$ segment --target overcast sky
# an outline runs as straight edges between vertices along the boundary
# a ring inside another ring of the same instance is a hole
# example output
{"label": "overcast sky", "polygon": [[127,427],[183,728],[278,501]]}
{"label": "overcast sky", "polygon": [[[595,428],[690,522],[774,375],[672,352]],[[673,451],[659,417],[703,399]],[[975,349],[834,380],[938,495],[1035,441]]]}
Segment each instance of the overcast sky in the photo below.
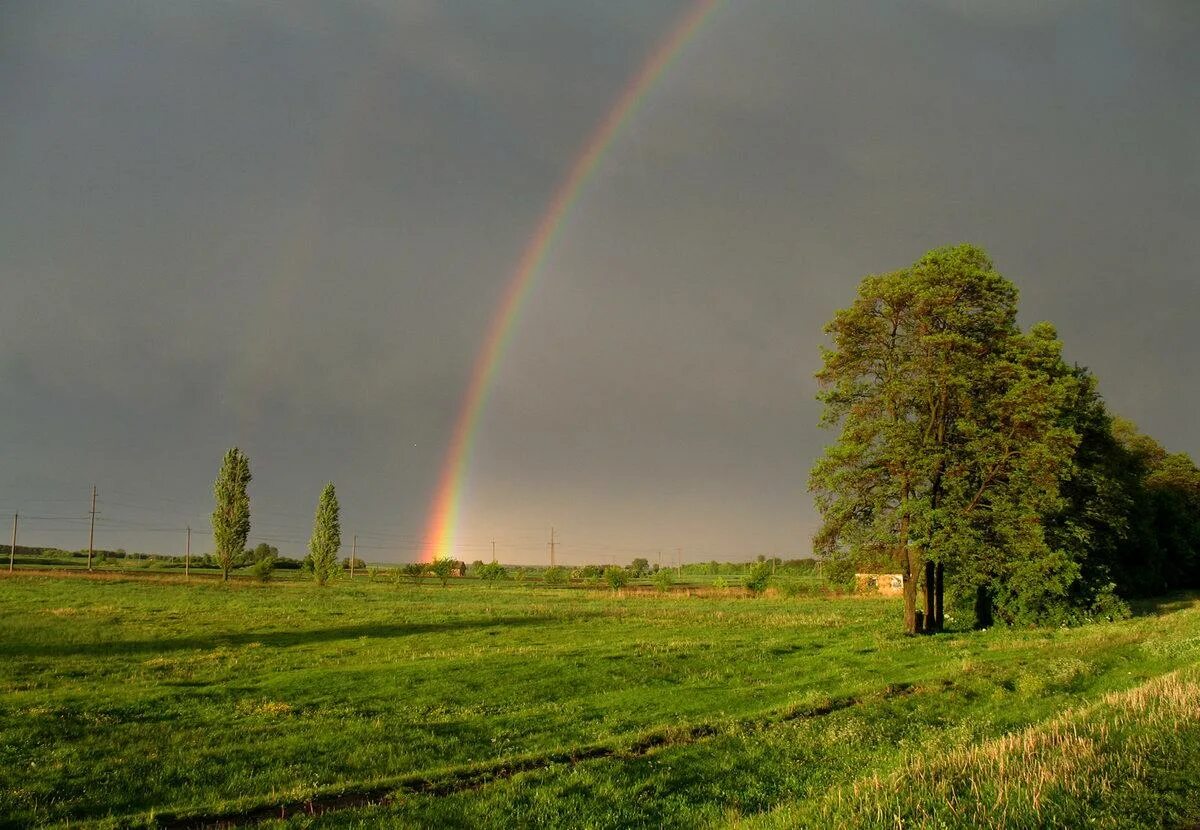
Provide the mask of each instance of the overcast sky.
{"label": "overcast sky", "polygon": [[[207,530],[212,482],[224,449],[238,444],[251,456],[253,533],[300,556],[321,485],[337,483],[346,541],[356,531],[367,560],[409,560],[416,552],[451,428],[485,330],[517,258],[578,150],[687,4],[677,0],[325,2],[30,2],[4,4],[0,33],[0,511],[23,513],[21,542],[85,547],[90,486],[99,485],[98,547],[180,551],[185,525]],[[683,551],[688,560],[808,555],[816,517],[805,485],[809,467],[831,435],[819,429],[814,380],[823,325],[867,273],[903,267],[937,244],[980,243],[1021,290],[1023,322],[1054,320],[1071,359],[1092,367],[1111,406],[1174,449],[1200,455],[1200,343],[1200,5],[1193,0],[772,2],[726,1],[646,96],[570,212],[512,339],[481,422],[460,534],[462,559],[487,558],[494,537],[502,560],[540,562],[553,524],[567,563]]]}

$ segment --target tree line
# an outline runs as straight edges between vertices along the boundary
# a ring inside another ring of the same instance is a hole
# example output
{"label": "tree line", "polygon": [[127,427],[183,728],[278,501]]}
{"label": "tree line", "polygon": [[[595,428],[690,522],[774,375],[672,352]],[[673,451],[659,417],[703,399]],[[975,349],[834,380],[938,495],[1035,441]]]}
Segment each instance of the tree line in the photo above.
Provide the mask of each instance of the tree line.
{"label": "tree line", "polygon": [[942,630],[947,604],[982,627],[994,624],[1062,624],[1127,615],[1126,598],[1200,586],[1200,471],[1185,453],[1172,453],[1106,408],[1091,371],[1065,361],[1054,325],[1042,321],[1024,330],[1017,324],[1018,292],[977,245],[960,245],[932,250],[907,269],[863,278],[853,303],[825,326],[833,345],[824,349],[818,378],[824,425],[839,428],[838,438],[815,464],[809,480],[823,522],[814,539],[817,552],[844,574],[858,568],[895,568],[904,576],[905,626],[910,634]]}

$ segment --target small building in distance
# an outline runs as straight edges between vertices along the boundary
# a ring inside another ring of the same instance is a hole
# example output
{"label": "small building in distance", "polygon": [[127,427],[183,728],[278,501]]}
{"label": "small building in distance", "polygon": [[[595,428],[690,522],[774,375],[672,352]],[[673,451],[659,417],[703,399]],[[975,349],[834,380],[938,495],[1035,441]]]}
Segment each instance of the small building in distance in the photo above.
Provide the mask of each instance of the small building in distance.
{"label": "small building in distance", "polygon": [[899,596],[903,594],[904,578],[902,574],[862,573],[855,573],[855,589],[858,594],[877,594],[885,596]]}

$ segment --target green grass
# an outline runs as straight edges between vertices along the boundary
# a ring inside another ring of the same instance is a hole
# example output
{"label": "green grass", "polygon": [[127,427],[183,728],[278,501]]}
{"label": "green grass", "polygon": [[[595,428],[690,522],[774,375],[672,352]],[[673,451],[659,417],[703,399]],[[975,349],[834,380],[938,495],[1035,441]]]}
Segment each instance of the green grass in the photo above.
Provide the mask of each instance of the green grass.
{"label": "green grass", "polygon": [[[449,588],[343,580],[325,591],[299,582],[266,585],[24,574],[0,580],[0,826],[154,826],[159,820],[210,817],[362,792],[385,804],[289,818],[281,824],[324,827],[415,826],[506,827],[525,824],[574,827],[845,824],[896,826],[844,808],[864,793],[917,822],[914,803],[895,775],[920,768],[927,799],[945,798],[938,758],[947,758],[969,793],[1007,736],[1046,728],[1066,717],[1096,724],[1131,707],[1104,700],[1200,662],[1200,602],[1184,597],[1127,622],[1070,630],[955,632],[927,639],[901,636],[895,600],[630,594],[455,580]],[[1197,779],[1197,721],[1148,716],[1143,729],[1135,716],[1105,734],[1129,764],[1087,774],[1118,773],[1138,785],[1085,791],[1079,802],[1134,827],[1200,818],[1200,801],[1179,782]],[[1190,673],[1172,700],[1200,708]],[[1171,760],[1136,765],[1137,756],[1172,747]],[[941,826],[977,826],[946,811]],[[1060,815],[1026,810],[1032,826]],[[1158,797],[1164,806],[1151,813],[1138,805]],[[1053,793],[1040,803],[1067,803]]]}

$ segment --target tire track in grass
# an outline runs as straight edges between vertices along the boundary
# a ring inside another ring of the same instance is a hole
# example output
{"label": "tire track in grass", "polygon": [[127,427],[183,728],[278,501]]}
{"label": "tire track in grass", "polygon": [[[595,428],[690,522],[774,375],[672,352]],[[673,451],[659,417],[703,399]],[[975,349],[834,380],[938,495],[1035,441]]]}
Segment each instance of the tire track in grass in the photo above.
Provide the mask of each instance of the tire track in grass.
{"label": "tire track in grass", "polygon": [[[318,793],[307,799],[256,805],[221,812],[188,814],[184,813],[156,812],[151,818],[161,830],[227,830],[300,815],[316,816],[342,810],[386,805],[405,795],[425,795],[442,796],[478,789],[525,772],[544,770],[557,765],[573,765],[601,759],[633,759],[663,748],[690,745],[709,738],[746,729],[758,729],[795,721],[820,718],[863,704],[890,700],[917,693],[918,687],[910,683],[894,683],[873,694],[832,698],[817,704],[790,707],[764,716],[739,719],[722,723],[702,723],[686,727],[664,728],[642,735],[626,745],[595,744],[546,754],[506,759],[483,766],[451,771],[437,776],[414,775],[402,776],[378,785]],[[941,690],[953,685],[953,681],[941,680]]]}

